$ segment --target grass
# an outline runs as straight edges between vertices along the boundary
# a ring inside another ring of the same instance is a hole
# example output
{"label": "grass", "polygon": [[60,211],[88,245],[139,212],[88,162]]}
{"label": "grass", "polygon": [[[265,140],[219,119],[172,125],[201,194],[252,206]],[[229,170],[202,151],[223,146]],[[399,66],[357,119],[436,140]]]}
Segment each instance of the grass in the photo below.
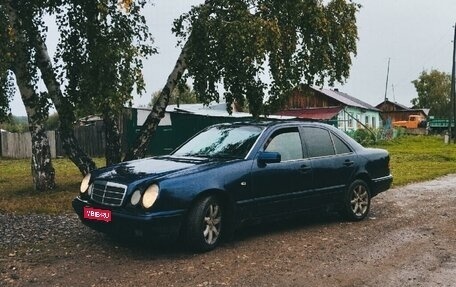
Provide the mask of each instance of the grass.
{"label": "grass", "polygon": [[[53,164],[56,171],[56,189],[52,191],[39,193],[40,192],[34,192],[29,159],[23,160],[0,159],[0,212],[31,213],[39,213],[54,214],[68,212],[72,210],[71,203],[72,199],[78,194],[80,182],[82,180],[82,176],[74,164],[69,159],[54,159]],[[96,163],[100,167],[104,165],[104,159],[94,159]]]}
{"label": "grass", "polygon": [[[33,191],[33,185],[30,173],[30,160],[10,160],[0,159],[0,212],[33,213],[43,213],[52,214],[72,212],[71,201],[79,193],[79,185],[82,177],[77,168],[67,159],[58,159],[52,160],[56,171],[56,179],[57,187],[55,191],[40,193]],[[390,152],[391,158],[390,163],[395,187],[414,182],[429,180],[451,173],[456,173],[456,145],[451,144],[445,145],[441,137],[427,136],[406,136],[392,141],[373,146],[386,149]],[[104,160],[100,158],[95,160],[98,166],[104,166]]]}
{"label": "grass", "polygon": [[438,136],[406,136],[374,146],[388,150],[391,156],[390,166],[394,179],[393,186],[399,186],[415,182],[430,180],[447,174],[456,173],[456,145],[452,144],[444,144],[443,139]]}

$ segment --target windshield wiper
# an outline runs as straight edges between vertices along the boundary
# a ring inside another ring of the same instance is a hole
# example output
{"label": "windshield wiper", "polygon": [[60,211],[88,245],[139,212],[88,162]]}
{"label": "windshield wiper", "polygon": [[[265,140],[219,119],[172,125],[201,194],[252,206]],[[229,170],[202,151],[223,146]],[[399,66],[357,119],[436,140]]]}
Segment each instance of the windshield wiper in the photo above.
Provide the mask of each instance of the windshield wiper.
{"label": "windshield wiper", "polygon": [[186,153],[188,154],[184,154],[184,156],[193,157],[198,157],[209,158],[210,156],[206,154],[202,153]]}

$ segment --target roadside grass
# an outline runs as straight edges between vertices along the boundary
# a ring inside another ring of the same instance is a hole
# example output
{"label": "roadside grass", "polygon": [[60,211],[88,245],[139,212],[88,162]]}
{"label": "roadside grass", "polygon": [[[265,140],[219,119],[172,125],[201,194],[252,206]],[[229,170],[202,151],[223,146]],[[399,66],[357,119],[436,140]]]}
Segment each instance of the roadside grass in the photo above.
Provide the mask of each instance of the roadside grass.
{"label": "roadside grass", "polygon": [[430,180],[447,174],[456,173],[456,145],[452,144],[445,144],[441,136],[405,136],[394,140],[376,145],[373,147],[383,148],[389,151],[391,158],[390,165],[392,173],[394,177],[393,186],[400,186],[414,182]]}
{"label": "roadside grass", "polygon": [[[79,193],[79,185],[82,177],[78,170],[69,159],[54,159],[53,162],[56,173],[57,188],[53,191],[42,193],[34,192],[30,169],[30,160],[16,160],[0,159],[0,212],[31,213],[43,213],[50,214],[72,212],[71,201]],[[406,136],[391,141],[378,144],[372,147],[384,148],[389,151],[391,156],[390,166],[394,179],[393,185],[397,187],[410,183],[428,180],[452,173],[456,173],[456,145],[443,143],[443,138],[435,136]],[[104,165],[104,158],[96,158],[96,164],[100,167]]]}
{"label": "roadside grass", "polygon": [[[69,212],[72,210],[71,203],[72,199],[78,194],[82,176],[76,166],[69,159],[53,159],[53,163],[56,173],[56,189],[52,191],[39,193],[34,191],[29,159],[19,160],[6,159],[0,158],[0,212],[13,212],[21,214],[28,213],[40,213],[53,214]],[[98,167],[104,166],[104,158],[94,159]]]}

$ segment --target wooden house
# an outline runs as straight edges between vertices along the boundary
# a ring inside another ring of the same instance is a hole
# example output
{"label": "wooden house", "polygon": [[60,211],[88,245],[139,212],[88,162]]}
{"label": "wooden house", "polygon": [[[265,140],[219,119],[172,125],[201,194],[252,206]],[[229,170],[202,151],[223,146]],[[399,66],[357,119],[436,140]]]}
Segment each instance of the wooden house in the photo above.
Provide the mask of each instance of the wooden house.
{"label": "wooden house", "polygon": [[281,111],[277,113],[278,115],[293,116],[302,119],[314,120],[330,122],[339,128],[345,131],[351,131],[363,128],[379,128],[381,125],[380,110],[360,100],[345,93],[341,92],[337,89],[323,89],[305,86],[302,86],[294,90],[287,103]]}

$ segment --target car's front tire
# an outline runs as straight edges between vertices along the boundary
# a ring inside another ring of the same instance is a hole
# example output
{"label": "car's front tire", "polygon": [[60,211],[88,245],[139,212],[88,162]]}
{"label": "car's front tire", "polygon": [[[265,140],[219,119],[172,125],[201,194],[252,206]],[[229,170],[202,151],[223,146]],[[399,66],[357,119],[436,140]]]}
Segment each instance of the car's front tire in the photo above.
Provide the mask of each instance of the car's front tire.
{"label": "car's front tire", "polygon": [[371,197],[369,188],[367,184],[362,180],[359,179],[352,182],[348,188],[344,196],[343,209],[343,213],[348,220],[353,221],[359,221],[365,218],[368,214],[370,209]]}
{"label": "car's front tire", "polygon": [[197,251],[208,251],[214,249],[219,244],[222,235],[223,209],[219,200],[214,196],[209,196],[203,198],[196,202],[189,212],[187,222],[185,236],[188,244],[191,248]]}

